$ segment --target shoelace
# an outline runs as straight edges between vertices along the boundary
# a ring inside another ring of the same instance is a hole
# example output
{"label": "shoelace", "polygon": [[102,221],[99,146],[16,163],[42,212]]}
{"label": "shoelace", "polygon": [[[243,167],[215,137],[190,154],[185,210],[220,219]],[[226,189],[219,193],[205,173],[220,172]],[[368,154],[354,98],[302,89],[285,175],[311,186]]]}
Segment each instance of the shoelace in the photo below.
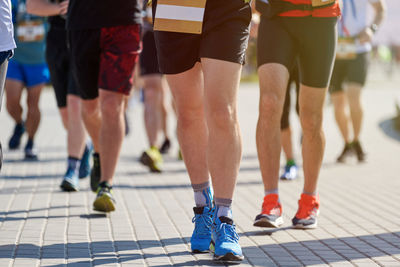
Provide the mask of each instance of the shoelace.
{"label": "shoelace", "polygon": [[211,230],[212,218],[206,214],[197,214],[193,217],[192,222],[196,224],[195,229],[196,233],[201,236],[208,236]]}
{"label": "shoelace", "polygon": [[236,232],[235,227],[236,226],[225,223],[221,223],[216,230],[217,239],[222,241],[226,241],[231,242],[238,243],[239,237],[237,233]]}

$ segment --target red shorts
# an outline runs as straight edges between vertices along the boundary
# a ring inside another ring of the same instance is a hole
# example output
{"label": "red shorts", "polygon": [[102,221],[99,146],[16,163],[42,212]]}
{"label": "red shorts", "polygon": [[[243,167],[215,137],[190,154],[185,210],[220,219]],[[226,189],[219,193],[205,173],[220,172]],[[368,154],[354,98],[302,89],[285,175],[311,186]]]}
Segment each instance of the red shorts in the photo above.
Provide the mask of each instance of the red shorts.
{"label": "red shorts", "polygon": [[132,87],[134,70],[141,48],[140,36],[141,36],[141,25],[128,25],[126,26],[120,26],[97,29],[69,31],[69,40],[71,51],[73,69],[73,73],[76,80],[80,96],[84,99],[93,99],[98,97],[98,89],[102,89],[127,95],[129,94]]}

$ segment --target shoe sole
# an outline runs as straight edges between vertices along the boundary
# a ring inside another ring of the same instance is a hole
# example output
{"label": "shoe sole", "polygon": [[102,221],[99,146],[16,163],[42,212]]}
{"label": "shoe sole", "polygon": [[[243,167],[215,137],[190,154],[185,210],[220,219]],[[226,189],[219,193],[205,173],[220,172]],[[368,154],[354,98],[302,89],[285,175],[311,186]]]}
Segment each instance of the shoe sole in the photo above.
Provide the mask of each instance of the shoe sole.
{"label": "shoe sole", "polygon": [[262,218],[254,222],[253,226],[267,228],[279,228],[284,222],[282,217],[280,217],[274,222],[271,221],[266,218]]}
{"label": "shoe sole", "polygon": [[60,187],[63,191],[70,192],[76,192],[80,190],[76,187],[76,186],[69,182],[64,180],[61,184]]}
{"label": "shoe sole", "polygon": [[111,212],[115,210],[115,206],[112,200],[108,196],[104,195],[97,198],[96,199],[93,204],[93,208],[95,211],[106,212]]}
{"label": "shoe sole", "polygon": [[305,225],[301,224],[293,225],[293,228],[296,229],[305,229],[303,230],[309,229],[313,229],[317,228],[317,223],[316,223],[309,225]]}
{"label": "shoe sole", "polygon": [[153,160],[147,153],[143,153],[140,159],[140,162],[144,165],[148,167],[149,167],[150,171],[156,173],[161,173],[161,170],[156,166],[154,161]]}
{"label": "shoe sole", "polygon": [[243,255],[236,255],[232,253],[227,253],[227,254],[219,256],[214,254],[214,256],[213,260],[215,261],[224,262],[236,262],[243,261],[244,257]]}

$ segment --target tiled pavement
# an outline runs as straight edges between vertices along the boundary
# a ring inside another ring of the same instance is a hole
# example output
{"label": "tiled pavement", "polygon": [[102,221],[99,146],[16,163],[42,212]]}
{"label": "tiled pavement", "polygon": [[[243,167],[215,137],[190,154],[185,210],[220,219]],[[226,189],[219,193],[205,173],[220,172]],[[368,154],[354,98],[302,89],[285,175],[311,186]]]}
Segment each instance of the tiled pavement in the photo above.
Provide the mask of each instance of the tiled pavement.
{"label": "tiled pavement", "polygon": [[[209,254],[192,255],[189,251],[189,242],[192,229],[192,193],[183,163],[176,159],[176,145],[165,161],[163,174],[150,174],[136,161],[146,143],[142,121],[142,107],[136,104],[130,111],[132,133],[125,141],[116,177],[115,191],[117,203],[117,211],[108,216],[93,212],[91,206],[95,195],[90,192],[88,180],[81,180],[81,191],[77,193],[64,193],[59,190],[60,178],[65,170],[65,133],[62,127],[52,92],[48,89],[43,95],[41,103],[43,114],[42,124],[37,139],[41,161],[36,163],[22,161],[22,151],[6,152],[4,166],[0,180],[0,266],[125,266],[214,265]],[[321,211],[318,229],[305,231],[290,229],[290,220],[296,210],[303,179],[291,182],[281,182],[280,188],[285,217],[284,228],[272,231],[252,227],[253,219],[259,211],[263,193],[254,140],[257,115],[258,93],[256,85],[242,85],[239,95],[240,119],[243,133],[244,153],[234,204],[234,214],[246,260],[241,265],[264,266],[299,266],[303,265],[334,266],[400,266],[400,136],[390,129],[390,118],[395,115],[394,100],[400,98],[400,88],[393,82],[372,81],[364,92],[365,118],[362,140],[368,154],[368,161],[364,164],[358,164],[352,161],[343,165],[336,164],[334,160],[343,147],[333,120],[332,107],[327,105],[324,125],[328,142],[320,181]],[[13,126],[4,109],[0,117],[0,137],[5,144]],[[297,158],[300,158],[299,140],[300,136],[297,118],[292,115]]]}

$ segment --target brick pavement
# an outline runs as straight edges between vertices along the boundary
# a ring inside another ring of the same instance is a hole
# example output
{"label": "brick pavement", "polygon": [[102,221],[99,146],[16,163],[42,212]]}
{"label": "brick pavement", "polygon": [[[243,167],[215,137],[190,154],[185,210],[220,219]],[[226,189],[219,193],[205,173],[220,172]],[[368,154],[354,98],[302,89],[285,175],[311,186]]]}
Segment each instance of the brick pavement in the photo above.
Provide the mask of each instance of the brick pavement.
{"label": "brick pavement", "polygon": [[[176,159],[176,145],[165,161],[163,174],[150,174],[136,161],[146,143],[142,121],[142,108],[137,104],[130,110],[132,134],[125,141],[118,170],[115,188],[117,211],[108,216],[93,212],[91,206],[95,195],[90,192],[88,180],[81,180],[82,191],[75,193],[64,193],[59,191],[59,183],[65,169],[65,133],[62,127],[52,92],[47,89],[42,98],[43,117],[37,140],[41,159],[39,163],[21,161],[22,151],[6,151],[4,167],[0,179],[0,266],[170,266],[214,265],[209,254],[192,255],[189,251],[189,242],[192,229],[192,193],[183,163]],[[239,113],[243,134],[244,149],[243,160],[234,203],[234,213],[245,257],[244,266],[400,266],[400,136],[391,130],[389,120],[395,114],[394,99],[399,97],[400,92],[394,83],[373,81],[363,95],[366,109],[362,140],[368,153],[368,162],[360,165],[353,162],[338,166],[334,161],[342,147],[338,131],[333,121],[332,107],[327,105],[324,125],[328,142],[320,181],[321,211],[318,229],[306,231],[290,229],[290,220],[296,210],[303,179],[280,183],[281,197],[284,209],[285,226],[276,230],[262,230],[252,226],[253,219],[259,211],[263,193],[254,140],[257,116],[258,90],[256,85],[242,85],[239,95]],[[4,110],[0,116],[0,138],[6,142],[13,126]],[[298,123],[293,115],[296,156],[300,158],[299,140],[300,136]]]}

